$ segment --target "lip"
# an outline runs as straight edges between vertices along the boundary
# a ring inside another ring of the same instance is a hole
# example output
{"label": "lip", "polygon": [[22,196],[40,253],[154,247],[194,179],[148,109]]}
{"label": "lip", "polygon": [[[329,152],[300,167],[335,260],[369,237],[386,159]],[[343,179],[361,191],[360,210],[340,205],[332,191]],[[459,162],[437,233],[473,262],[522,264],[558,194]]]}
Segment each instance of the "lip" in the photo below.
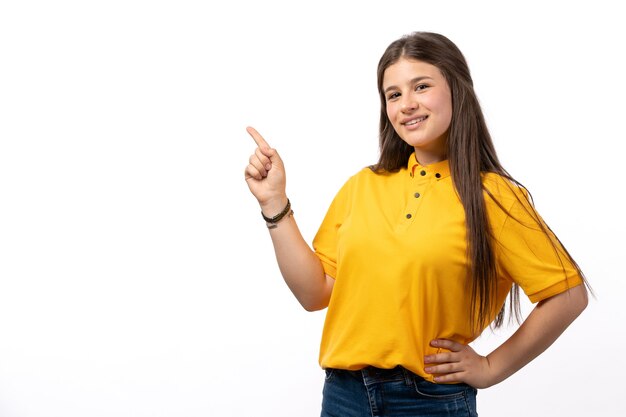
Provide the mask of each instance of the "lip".
{"label": "lip", "polygon": [[[428,118],[428,115],[419,115],[404,119],[399,123],[407,129],[412,130],[417,128],[423,124]],[[414,124],[408,125],[406,124],[411,122],[422,118],[424,119]]]}

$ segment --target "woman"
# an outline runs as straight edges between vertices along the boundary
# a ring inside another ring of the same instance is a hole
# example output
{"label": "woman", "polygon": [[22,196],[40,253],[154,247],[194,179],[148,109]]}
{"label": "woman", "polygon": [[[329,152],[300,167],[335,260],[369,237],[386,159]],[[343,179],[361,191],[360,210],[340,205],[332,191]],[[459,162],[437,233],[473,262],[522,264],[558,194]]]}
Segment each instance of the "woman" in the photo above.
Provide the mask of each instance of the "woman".
{"label": "woman", "polygon": [[[258,201],[270,231],[281,273],[299,302],[309,311],[328,307],[320,351],[320,364],[326,371],[322,416],[417,416],[421,415],[476,416],[476,389],[492,386],[512,375],[550,346],[587,305],[586,281],[579,267],[535,210],[525,189],[500,165],[475,94],[470,73],[462,53],[449,39],[436,33],[417,32],[391,42],[378,63],[378,88],[381,100],[379,162],[353,175],[336,195],[310,248],[299,233],[285,190],[285,168],[279,156],[252,127],[247,129],[258,145],[245,171],[247,184]],[[490,324],[501,326],[507,294],[512,314],[519,311],[518,286],[536,306],[514,334],[486,357],[478,354],[468,345]]]}

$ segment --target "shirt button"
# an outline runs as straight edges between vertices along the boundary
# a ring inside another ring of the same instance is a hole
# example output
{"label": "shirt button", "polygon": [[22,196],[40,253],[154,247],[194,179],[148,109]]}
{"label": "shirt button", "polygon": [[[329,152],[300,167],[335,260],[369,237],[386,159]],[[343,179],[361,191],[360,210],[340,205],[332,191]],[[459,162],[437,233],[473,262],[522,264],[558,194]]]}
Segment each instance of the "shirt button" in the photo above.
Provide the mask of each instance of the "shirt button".
{"label": "shirt button", "polygon": [[441,174],[439,173],[437,173],[435,174],[436,178],[440,178],[441,176]]}
{"label": "shirt button", "polygon": [[412,217],[412,215],[411,214],[407,214],[406,217],[407,219],[411,219]]}
{"label": "shirt button", "polygon": [[425,176],[426,175],[426,171],[422,170],[420,173],[421,176]]}
{"label": "shirt button", "polygon": [[420,197],[420,193],[416,192],[414,195],[415,198],[419,198]]}

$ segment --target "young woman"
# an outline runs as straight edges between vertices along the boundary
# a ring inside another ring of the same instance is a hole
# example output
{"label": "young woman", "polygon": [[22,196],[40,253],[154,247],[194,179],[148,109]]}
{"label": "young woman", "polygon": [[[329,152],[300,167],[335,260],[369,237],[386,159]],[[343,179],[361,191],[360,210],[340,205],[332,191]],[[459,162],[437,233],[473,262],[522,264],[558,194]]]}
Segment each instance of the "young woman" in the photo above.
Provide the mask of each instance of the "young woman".
{"label": "young woman", "polygon": [[[535,210],[525,189],[500,165],[475,94],[470,73],[462,53],[448,38],[435,33],[417,32],[391,42],[378,63],[378,88],[381,100],[379,162],[353,175],[337,193],[310,248],[299,232],[285,190],[285,169],[280,157],[252,127],[247,130],[258,145],[245,170],[247,184],[260,205],[273,242],[280,270],[289,288],[307,311],[328,307],[321,343],[320,363],[326,372],[321,416],[476,416],[476,388],[485,388],[505,380],[550,346],[587,305],[586,281],[579,267]],[[512,337],[484,357],[468,346],[490,323],[501,326],[508,294],[512,314],[519,310],[518,291],[520,287],[536,306]]]}

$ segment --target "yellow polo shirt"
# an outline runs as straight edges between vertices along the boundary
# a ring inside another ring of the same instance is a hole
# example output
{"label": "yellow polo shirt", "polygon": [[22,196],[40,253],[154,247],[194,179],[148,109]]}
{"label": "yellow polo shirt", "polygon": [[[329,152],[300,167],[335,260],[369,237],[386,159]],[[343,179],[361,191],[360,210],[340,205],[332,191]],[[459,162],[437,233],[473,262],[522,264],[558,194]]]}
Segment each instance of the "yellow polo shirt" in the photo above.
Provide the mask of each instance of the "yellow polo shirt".
{"label": "yellow polo shirt", "polygon": [[[320,350],[320,366],[356,370],[370,365],[382,368],[392,368],[399,364],[432,382],[432,376],[424,373],[423,356],[438,352],[428,344],[432,339],[445,338],[467,344],[476,338],[468,323],[470,299],[466,284],[468,268],[465,216],[463,207],[454,189],[447,160],[426,166],[418,165],[413,153],[406,167],[395,173],[377,174],[366,168],[350,178],[336,195],[313,241],[313,246],[327,274],[336,279],[326,315]],[[527,209],[531,209],[525,201],[522,191],[500,176],[491,173],[483,175],[483,184],[513,216],[506,213],[484,192],[495,251],[499,278],[497,299],[499,307],[503,304],[513,282],[518,283],[532,302],[537,302],[580,284],[582,280],[557,243],[559,250],[555,251],[549,240],[532,219]]]}

